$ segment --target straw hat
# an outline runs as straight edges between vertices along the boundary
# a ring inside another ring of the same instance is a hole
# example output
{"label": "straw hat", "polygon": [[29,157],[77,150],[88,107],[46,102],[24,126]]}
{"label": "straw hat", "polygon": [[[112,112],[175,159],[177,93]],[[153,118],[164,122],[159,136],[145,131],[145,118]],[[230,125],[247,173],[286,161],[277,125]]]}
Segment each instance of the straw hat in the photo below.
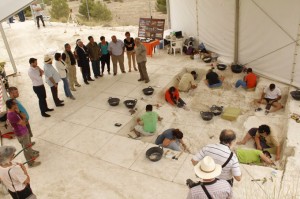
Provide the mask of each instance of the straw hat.
{"label": "straw hat", "polygon": [[1,146],[0,149],[0,165],[3,165],[9,163],[10,159],[14,154],[16,150],[16,148],[12,146]]}
{"label": "straw hat", "polygon": [[215,164],[214,160],[210,157],[209,156],[205,156],[194,168],[194,170],[197,176],[202,179],[211,179],[216,177],[220,175],[222,170],[222,169],[221,165]]}
{"label": "straw hat", "polygon": [[52,61],[52,57],[49,55],[45,55],[44,58],[44,62],[48,64]]}

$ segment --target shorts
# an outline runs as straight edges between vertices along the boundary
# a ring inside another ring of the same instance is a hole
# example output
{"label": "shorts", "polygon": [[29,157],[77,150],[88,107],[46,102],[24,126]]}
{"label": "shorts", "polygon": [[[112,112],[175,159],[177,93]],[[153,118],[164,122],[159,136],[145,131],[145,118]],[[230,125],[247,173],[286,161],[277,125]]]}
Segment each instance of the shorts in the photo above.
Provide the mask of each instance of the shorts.
{"label": "shorts", "polygon": [[[276,100],[276,99],[264,98],[266,101],[268,105],[271,102],[273,103],[273,102],[276,102],[274,100]],[[273,101],[273,102],[272,102]]]}
{"label": "shorts", "polygon": [[247,132],[252,136],[250,137],[255,137],[256,133],[258,129],[259,128],[252,128]]}
{"label": "shorts", "polygon": [[144,131],[143,126],[139,125],[136,125],[134,128],[135,130],[145,136],[150,136],[154,135],[154,132],[148,132]]}

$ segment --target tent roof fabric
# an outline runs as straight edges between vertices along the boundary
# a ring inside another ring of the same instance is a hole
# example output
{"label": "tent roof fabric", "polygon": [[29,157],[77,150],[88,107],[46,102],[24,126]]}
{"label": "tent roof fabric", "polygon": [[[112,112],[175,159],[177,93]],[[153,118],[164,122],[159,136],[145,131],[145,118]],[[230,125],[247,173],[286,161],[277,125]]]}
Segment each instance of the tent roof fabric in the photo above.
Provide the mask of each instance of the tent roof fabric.
{"label": "tent roof fabric", "polygon": [[[255,72],[273,79],[295,86],[300,87],[300,47],[296,45],[295,41],[300,40],[300,14],[299,10],[300,4],[300,0],[291,0],[287,3],[281,0],[246,0],[240,2],[239,9],[238,62],[254,69]],[[219,57],[218,61],[224,62],[229,64],[233,62],[234,53],[235,29],[235,0],[190,0],[188,4],[184,1],[180,0],[170,0],[170,11],[171,29],[181,31],[187,36],[194,36],[200,41],[204,43],[207,49],[217,53]]]}
{"label": "tent roof fabric", "polygon": [[2,22],[14,14],[18,12],[24,8],[30,5],[33,1],[34,0],[13,0],[15,1],[9,0],[1,0],[0,3],[0,22]]}

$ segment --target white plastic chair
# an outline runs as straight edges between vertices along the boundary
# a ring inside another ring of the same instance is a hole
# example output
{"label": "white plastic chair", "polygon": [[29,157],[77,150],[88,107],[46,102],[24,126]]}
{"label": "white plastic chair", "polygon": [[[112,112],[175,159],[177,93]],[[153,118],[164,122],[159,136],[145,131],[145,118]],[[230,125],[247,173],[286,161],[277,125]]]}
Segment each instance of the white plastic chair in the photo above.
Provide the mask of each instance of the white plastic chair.
{"label": "white plastic chair", "polygon": [[172,41],[171,44],[172,51],[174,52],[174,57],[176,53],[176,49],[180,49],[181,54],[182,56],[183,46],[183,40],[174,40],[176,41]]}

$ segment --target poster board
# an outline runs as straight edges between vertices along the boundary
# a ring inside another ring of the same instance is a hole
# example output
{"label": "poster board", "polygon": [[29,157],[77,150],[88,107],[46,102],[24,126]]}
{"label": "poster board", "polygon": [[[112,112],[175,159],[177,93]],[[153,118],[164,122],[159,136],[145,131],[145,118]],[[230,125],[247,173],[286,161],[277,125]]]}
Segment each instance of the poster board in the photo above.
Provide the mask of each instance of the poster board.
{"label": "poster board", "polygon": [[153,39],[157,39],[161,40],[165,37],[163,37],[164,31],[165,19],[161,19],[145,18],[140,18],[139,23],[138,37],[148,38]]}

